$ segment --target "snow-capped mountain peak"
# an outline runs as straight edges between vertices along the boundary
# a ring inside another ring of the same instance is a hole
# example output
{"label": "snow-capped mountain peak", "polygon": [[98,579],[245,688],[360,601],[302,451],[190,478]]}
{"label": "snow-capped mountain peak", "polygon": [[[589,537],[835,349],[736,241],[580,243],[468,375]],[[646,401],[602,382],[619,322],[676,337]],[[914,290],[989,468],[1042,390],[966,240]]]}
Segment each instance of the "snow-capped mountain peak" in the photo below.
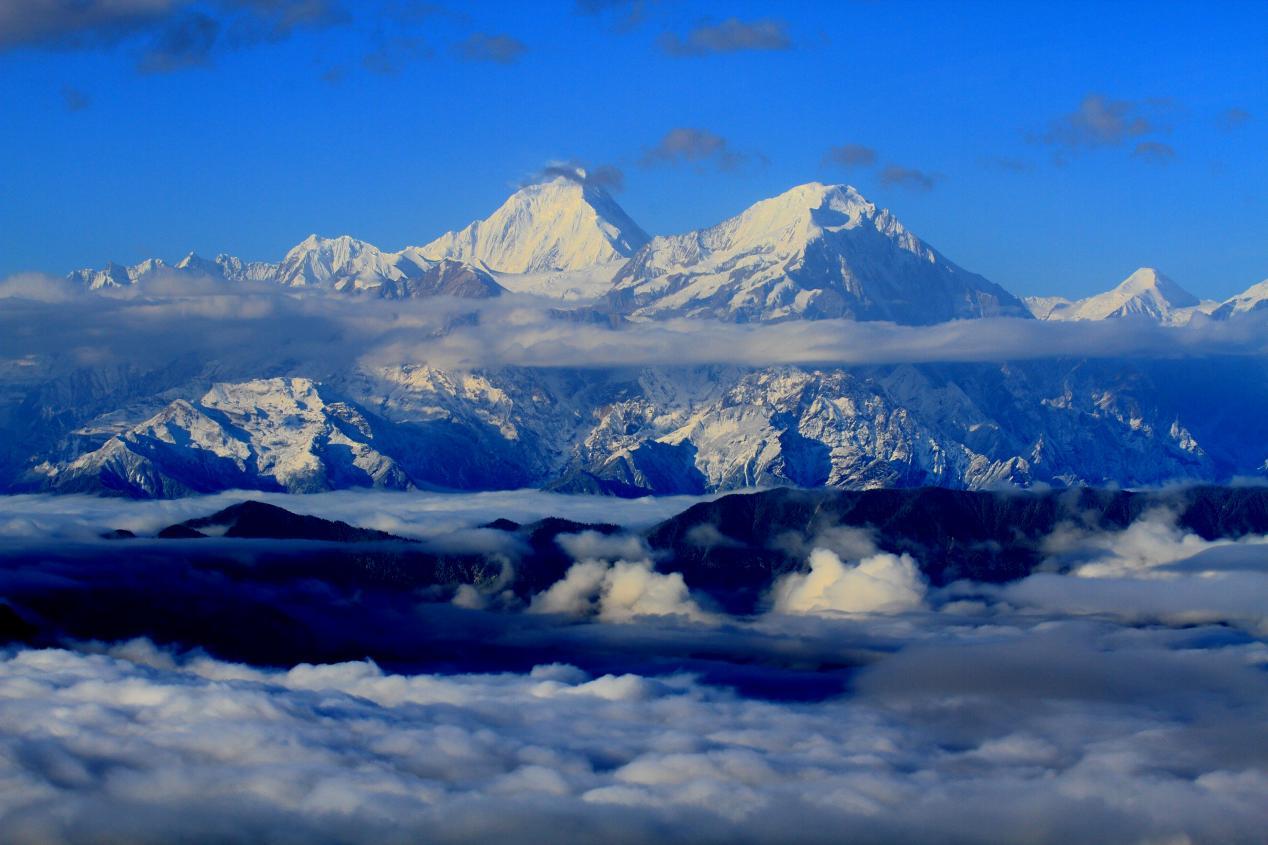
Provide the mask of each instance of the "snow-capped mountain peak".
{"label": "snow-capped mountain peak", "polygon": [[290,287],[329,286],[338,289],[376,287],[385,279],[395,281],[404,278],[405,274],[395,266],[391,258],[372,245],[346,235],[333,238],[323,238],[313,233],[287,252],[279,268],[279,282]]}
{"label": "snow-capped mountain peak", "polygon": [[133,281],[128,272],[128,268],[111,261],[102,269],[85,268],[73,271],[67,277],[72,281],[82,285],[89,290],[97,291],[102,289],[124,287],[131,285]]}
{"label": "snow-capped mountain peak", "polygon": [[670,237],[657,237],[635,255],[614,279],[613,303],[636,317],[703,316],[742,321],[802,318],[848,317],[922,324],[960,318],[988,316],[1031,316],[1022,303],[1002,288],[955,265],[911,233],[887,210],[877,207],[851,186],[812,182],[758,202],[741,213],[710,228]]}
{"label": "snow-capped mountain peak", "polygon": [[644,245],[649,238],[602,186],[595,184],[581,168],[525,186],[510,196],[489,218],[473,222],[459,232],[449,232],[419,250],[428,259],[453,258],[480,265],[497,272],[519,274],[582,270],[624,259]]}
{"label": "snow-capped mountain peak", "polygon": [[1199,304],[1198,298],[1184,289],[1172,279],[1154,268],[1144,267],[1138,269],[1111,292],[1123,299],[1143,298],[1156,302],[1164,302],[1171,307],[1191,307]]}
{"label": "snow-capped mountain peak", "polygon": [[191,252],[173,266],[154,258],[126,268],[112,263],[102,270],[80,270],[69,274],[71,279],[92,290],[130,286],[160,271],[237,282],[263,282],[301,289],[330,290],[396,299],[440,295],[474,298],[496,296],[505,292],[489,272],[463,262],[449,259],[434,261],[422,257],[417,248],[408,248],[396,253],[385,253],[369,243],[347,236],[324,238],[314,234],[292,247],[280,263],[246,262],[234,256],[220,253],[213,262]]}
{"label": "snow-capped mountain peak", "polygon": [[87,268],[74,271],[68,274],[68,278],[90,290],[96,291],[105,289],[129,287],[160,273],[174,269],[160,259],[150,258],[128,267],[111,261],[102,269],[98,270]]}
{"label": "snow-capped mountain peak", "polygon": [[206,259],[191,251],[173,266],[176,270],[199,275],[213,277],[222,277],[226,275],[220,259],[226,256],[222,256],[215,260]]}
{"label": "snow-capped mountain peak", "polygon": [[178,399],[151,417],[109,439],[101,447],[59,467],[50,465],[35,469],[50,489],[115,493],[139,497],[184,495],[229,487],[306,492],[352,486],[371,486],[406,490],[412,483],[399,466],[378,450],[375,422],[354,405],[332,398],[320,385],[307,378],[272,378],[214,385],[196,402]]}
{"label": "snow-capped mountain peak", "polygon": [[1187,322],[1195,313],[1203,308],[1203,302],[1156,268],[1143,267],[1138,269],[1113,289],[1084,299],[1072,301],[1041,297],[1029,298],[1028,302],[1035,313],[1043,319],[1084,321],[1120,318],[1143,318],[1170,325]]}
{"label": "snow-capped mountain peak", "polygon": [[813,182],[797,186],[777,196],[759,201],[734,218],[705,231],[709,235],[700,246],[711,251],[768,249],[790,254],[827,229],[849,228],[858,225],[865,215],[875,214],[876,208],[865,200],[853,187],[844,185],[829,185]]}
{"label": "snow-capped mountain peak", "polygon": [[1254,311],[1260,311],[1268,309],[1268,279],[1264,279],[1241,293],[1231,297],[1223,303],[1213,312],[1212,316],[1218,319],[1226,319],[1230,317]]}

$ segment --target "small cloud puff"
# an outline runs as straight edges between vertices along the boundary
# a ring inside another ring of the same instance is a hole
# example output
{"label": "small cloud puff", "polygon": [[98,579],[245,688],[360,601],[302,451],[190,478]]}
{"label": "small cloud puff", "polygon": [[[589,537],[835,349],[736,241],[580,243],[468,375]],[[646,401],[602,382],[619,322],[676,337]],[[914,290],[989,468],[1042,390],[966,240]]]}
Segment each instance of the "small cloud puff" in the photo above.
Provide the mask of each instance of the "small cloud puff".
{"label": "small cloud puff", "polygon": [[677,127],[668,131],[655,146],[647,150],[641,158],[642,165],[646,167],[665,164],[690,163],[699,166],[710,162],[722,171],[736,170],[746,161],[747,156],[733,149],[727,139],[707,130],[689,127]]}
{"label": "small cloud puff", "polygon": [[487,62],[506,65],[516,63],[527,51],[527,46],[520,40],[505,34],[475,32],[457,45],[458,52],[465,59],[470,61]]}
{"label": "small cloud puff", "polygon": [[573,564],[562,579],[532,599],[528,612],[583,617],[593,616],[604,622],[631,622],[640,617],[655,616],[676,616],[695,622],[713,622],[716,618],[703,610],[691,596],[681,573],[663,574],[655,571],[648,560],[610,562],[591,559]]}
{"label": "small cloud puff", "polygon": [[790,614],[871,613],[899,613],[922,608],[927,585],[913,558],[907,554],[875,553],[847,565],[833,551],[817,547],[809,557],[809,572],[789,574],[778,580],[773,587],[773,612]]}
{"label": "small cloud puff", "polygon": [[683,57],[746,51],[780,51],[790,49],[793,45],[784,22],[772,19],[752,21],[743,21],[733,17],[717,23],[704,23],[692,28],[684,37],[670,32],[662,35],[660,41],[661,49],[670,56]]}

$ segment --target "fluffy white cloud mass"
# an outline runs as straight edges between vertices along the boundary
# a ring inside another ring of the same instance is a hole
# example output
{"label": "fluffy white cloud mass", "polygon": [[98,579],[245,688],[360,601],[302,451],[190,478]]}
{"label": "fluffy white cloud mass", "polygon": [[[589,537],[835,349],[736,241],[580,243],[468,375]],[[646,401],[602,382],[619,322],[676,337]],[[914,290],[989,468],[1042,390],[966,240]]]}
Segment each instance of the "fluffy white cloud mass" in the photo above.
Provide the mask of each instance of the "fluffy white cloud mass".
{"label": "fluffy white cloud mass", "polygon": [[[759,699],[681,673],[678,657],[640,674],[621,667],[591,674],[565,662],[498,674],[393,674],[368,661],[262,669],[159,648],[148,642],[0,651],[0,839],[20,843],[217,841],[370,842],[764,842],[803,841],[997,843],[1256,843],[1268,823],[1268,566],[1262,541],[1198,543],[1157,513],[1129,532],[1054,535],[1050,548],[1074,561],[1074,574],[1040,573],[1009,585],[925,586],[911,558],[879,552],[860,532],[823,532],[811,543],[810,570],[779,581],[773,614],[745,621],[707,614],[679,575],[656,572],[637,537],[584,533],[560,539],[575,561],[561,580],[538,595],[532,609],[580,617],[550,629],[610,654],[704,654],[771,678]],[[850,666],[848,692],[780,696],[788,667]],[[546,638],[548,629],[524,627],[523,636]]]}
{"label": "fluffy white cloud mass", "polygon": [[681,573],[657,573],[649,560],[610,562],[594,558],[573,564],[562,579],[534,597],[529,608],[530,612],[585,616],[596,615],[603,622],[626,622],[644,616],[677,616],[699,622],[713,621],[714,617],[705,612],[691,596]]}
{"label": "fluffy white cloud mass", "polygon": [[1166,509],[1147,513],[1120,532],[1092,531],[1071,526],[1062,527],[1045,541],[1055,564],[1063,563],[1069,567],[1069,574],[1039,573],[993,590],[1008,603],[1068,615],[1096,615],[1134,623],[1153,622],[1181,625],[1220,622],[1268,634],[1268,537],[1258,535],[1209,541],[1176,525],[1176,515]]}
{"label": "fluffy white cloud mass", "polygon": [[1097,578],[1126,576],[1135,577],[1167,577],[1166,565],[1195,556],[1210,549],[1227,546],[1264,546],[1268,537],[1252,535],[1238,540],[1224,539],[1209,541],[1176,525],[1176,513],[1164,508],[1146,513],[1121,532],[1090,531],[1067,525],[1055,532],[1045,542],[1047,549],[1056,556],[1076,561],[1073,574],[1082,577]]}
{"label": "fluffy white cloud mass", "polygon": [[[267,671],[196,657],[178,658],[138,641],[101,653],[27,649],[0,656],[0,823],[9,842],[310,841],[729,841],[914,841],[934,831],[946,842],[1252,842],[1262,835],[1268,786],[1268,654],[1257,645],[1154,633],[1053,624],[916,646],[861,674],[855,696],[811,704],[748,700],[684,677],[588,676],[572,667],[551,664],[525,674],[399,676],[362,662]],[[1045,666],[1041,684],[1034,683],[1034,665]]]}
{"label": "fluffy white cloud mass", "polygon": [[713,622],[716,617],[704,611],[691,596],[687,585],[681,573],[661,573],[656,571],[647,547],[642,538],[629,534],[606,535],[595,531],[585,531],[580,533],[560,535],[556,541],[576,562],[568,569],[563,578],[532,598],[528,611],[533,613],[588,617],[592,616],[603,622],[629,622],[641,617],[677,617],[694,622]]}
{"label": "fluffy white cloud mass", "polygon": [[907,554],[874,553],[846,565],[832,550],[816,547],[809,556],[809,572],[789,574],[777,581],[773,589],[773,610],[778,613],[802,614],[843,613],[896,613],[920,608],[923,602],[926,586],[914,559]]}

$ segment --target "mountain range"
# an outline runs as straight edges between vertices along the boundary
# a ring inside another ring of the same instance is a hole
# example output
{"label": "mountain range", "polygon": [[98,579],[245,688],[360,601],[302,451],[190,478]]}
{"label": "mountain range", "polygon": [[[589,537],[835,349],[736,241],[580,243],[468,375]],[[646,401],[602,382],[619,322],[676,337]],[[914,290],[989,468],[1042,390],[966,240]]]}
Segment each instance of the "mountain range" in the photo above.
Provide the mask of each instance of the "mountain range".
{"label": "mountain range", "polygon": [[716,226],[671,237],[657,237],[637,252],[615,277],[610,298],[617,310],[644,319],[667,317],[704,317],[743,322],[804,318],[846,318],[924,324],[964,318],[1000,316],[1029,317],[1024,304],[1002,288],[955,265],[907,230],[891,213],[872,204],[851,187],[809,183],[763,201]]}
{"label": "mountain range", "polygon": [[1268,364],[1230,372],[1229,361],[1187,360],[1140,362],[1051,360],[1009,364],[918,365],[843,368],[690,366],[631,370],[506,368],[462,373],[411,364],[319,383],[298,377],[216,384],[198,399],[176,399],[143,419],[121,425],[118,413],[101,413],[41,450],[46,457],[9,480],[10,489],[162,497],[227,489],[314,491],[358,487],[393,489],[485,489],[527,487],[629,496],[784,486],[854,488],[937,486],[973,488],[1165,483],[1172,481],[1226,481],[1268,474]]}
{"label": "mountain range", "polygon": [[1110,291],[1077,301],[1057,296],[1018,298],[1000,286],[956,265],[905,227],[889,210],[875,206],[850,186],[807,183],[765,200],[714,226],[671,236],[649,237],[603,186],[590,179],[584,169],[557,168],[549,177],[518,189],[488,217],[426,243],[390,253],[350,236],[305,238],[277,262],[245,261],[225,253],[210,260],[191,253],[173,265],[155,257],[130,266],[115,264],[73,271],[68,278],[90,290],[128,287],[166,274],[238,282],[268,282],[288,288],[331,291],[393,299],[442,295],[477,299],[512,292],[597,305],[614,314],[640,321],[691,316],[738,322],[841,318],[919,325],[987,316],[1062,320],[1147,319],[1167,325],[1185,324],[1197,314],[1225,319],[1268,306],[1268,279],[1222,302],[1201,301],[1157,269],[1142,267]]}
{"label": "mountain range", "polygon": [[[1179,480],[1217,482],[1268,475],[1268,365],[1261,359],[1038,359],[1030,362],[869,366],[448,367],[407,355],[392,361],[349,360],[318,372],[270,349],[265,322],[257,335],[223,354],[108,368],[76,350],[45,376],[22,356],[5,363],[0,405],[0,490],[100,493],[136,497],[168,497],[236,488],[301,492],[361,487],[407,490],[535,487],[630,496],[784,486],[844,488],[1147,485]],[[519,189],[489,217],[420,246],[389,252],[347,236],[305,238],[275,264],[189,255],[172,265],[157,259],[71,273],[72,282],[98,294],[160,280],[231,286],[277,286],[295,296],[486,299],[516,294],[546,302],[553,315],[623,327],[676,318],[755,324],[838,319],[920,325],[995,317],[1023,320],[1153,322],[1173,326],[1197,320],[1240,320],[1268,308],[1268,281],[1222,303],[1201,302],[1159,271],[1143,267],[1111,291],[1081,300],[1018,297],[949,260],[851,187],[810,183],[761,202],[717,225],[671,237],[650,237],[583,170],[568,170]]]}

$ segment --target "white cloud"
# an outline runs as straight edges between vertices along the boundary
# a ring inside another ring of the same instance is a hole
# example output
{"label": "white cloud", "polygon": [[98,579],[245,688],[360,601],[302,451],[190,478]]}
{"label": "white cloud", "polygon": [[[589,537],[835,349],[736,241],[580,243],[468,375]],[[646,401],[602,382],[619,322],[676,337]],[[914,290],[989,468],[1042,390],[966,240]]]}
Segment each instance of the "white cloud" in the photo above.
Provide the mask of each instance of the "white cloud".
{"label": "white cloud", "polygon": [[586,617],[593,616],[602,622],[626,623],[644,617],[677,617],[694,622],[714,622],[717,618],[703,610],[692,597],[681,573],[661,573],[656,571],[647,544],[641,537],[631,534],[605,534],[589,530],[580,533],[559,535],[557,542],[576,562],[568,569],[563,578],[532,598],[528,611],[532,613]]}
{"label": "white cloud", "polygon": [[[559,664],[524,674],[403,676],[364,662],[265,670],[163,652],[146,643],[131,643],[98,655],[46,649],[0,654],[0,824],[13,842],[272,840],[337,842],[428,841],[786,841],[790,831],[809,841],[909,842],[930,836],[973,842],[1168,841],[1186,835],[1194,842],[1253,841],[1262,829],[1268,690],[1252,646],[1210,642],[1199,650],[1176,649],[1165,634],[1050,625],[1041,630],[941,642],[890,658],[885,672],[863,671],[856,695],[809,704],[751,700],[680,677],[605,676],[593,679]],[[1046,679],[1036,698],[1016,695],[1039,665]]]}
{"label": "white cloud", "polygon": [[834,551],[816,547],[809,556],[809,572],[789,574],[778,580],[773,587],[773,610],[778,613],[799,614],[844,613],[898,613],[922,607],[926,584],[914,560],[907,554],[874,553],[849,564],[843,563]]}
{"label": "white cloud", "polygon": [[[447,493],[352,490],[299,495],[256,491],[234,491],[170,500],[135,501],[76,495],[23,494],[0,497],[0,538],[29,538],[38,540],[93,539],[105,531],[121,528],[148,535],[175,522],[206,515],[247,499],[269,502],[297,513],[339,520],[408,537],[432,537],[474,528],[502,517],[524,524],[552,516],[590,523],[613,523],[636,527],[651,525],[716,496],[678,496],[625,499],[601,496],[567,495],[535,490]],[[500,533],[470,532],[457,538],[473,551],[501,549],[495,542]],[[616,541],[623,550],[642,549],[637,540],[623,534]]]}
{"label": "white cloud", "polygon": [[632,534],[604,534],[597,531],[588,530],[575,534],[564,534],[557,537],[557,542],[566,553],[575,560],[595,559],[600,560],[639,560],[648,556],[650,551],[642,538]]}
{"label": "white cloud", "polygon": [[1221,572],[1173,573],[1168,577],[1099,576],[1095,578],[1082,578],[1048,574],[1036,574],[1000,589],[999,595],[1016,606],[1039,608],[1063,615],[1097,615],[1138,622],[1162,622],[1175,625],[1218,623],[1247,627],[1261,634],[1268,634],[1268,570],[1256,572]]}
{"label": "white cloud", "polygon": [[675,616],[698,622],[715,621],[715,616],[703,610],[691,596],[681,573],[660,573],[655,571],[650,560],[608,562],[591,558],[573,564],[562,579],[534,597],[529,608],[529,612],[583,616],[595,615],[602,622],[628,622],[644,616]]}
{"label": "white cloud", "polygon": [[[183,354],[216,364],[223,379],[235,372],[251,378],[277,369],[279,357],[253,342],[267,321],[273,350],[285,350],[286,374],[315,377],[358,368],[368,372],[421,361],[439,368],[522,366],[552,367],[673,366],[694,364],[769,365],[850,365],[940,362],[991,362],[1056,358],[1174,357],[1185,354],[1265,354],[1268,350],[1263,327],[1268,315],[1225,321],[1199,319],[1184,327],[1163,327],[1144,321],[1056,322],[1015,319],[960,320],[927,327],[835,320],[740,324],[678,319],[621,326],[558,319],[553,313],[558,304],[516,294],[479,301],[441,297],[396,301],[286,290],[251,284],[230,287],[163,273],[127,289],[68,295],[65,279],[27,275],[0,282],[7,307],[0,312],[0,361],[32,356],[48,369],[70,350],[87,346],[109,364],[155,368]],[[95,330],[88,345],[81,327],[90,319]],[[34,322],[42,327],[37,335],[21,330]]]}
{"label": "white cloud", "polygon": [[1004,586],[988,588],[1011,604],[1066,615],[1097,615],[1135,622],[1161,622],[1178,625],[1222,622],[1268,633],[1268,536],[1250,535],[1241,538],[1208,540],[1178,526],[1176,513],[1165,508],[1147,512],[1124,529],[1111,532],[1063,524],[1044,541],[1050,566],[1068,570],[1065,574],[1044,571]]}
{"label": "white cloud", "polygon": [[573,564],[562,579],[534,597],[529,608],[531,612],[582,616],[594,613],[610,567],[604,561],[592,560]]}
{"label": "white cloud", "polygon": [[1171,510],[1161,508],[1144,514],[1123,530],[1110,532],[1084,529],[1068,525],[1058,528],[1045,542],[1045,549],[1055,557],[1075,560],[1073,575],[1090,578],[1117,577],[1168,577],[1170,573],[1160,569],[1164,565],[1192,557],[1206,550],[1234,544],[1261,545],[1268,542],[1268,537],[1251,536],[1238,541],[1227,539],[1208,541],[1196,534],[1182,529],[1176,524],[1177,514]]}

